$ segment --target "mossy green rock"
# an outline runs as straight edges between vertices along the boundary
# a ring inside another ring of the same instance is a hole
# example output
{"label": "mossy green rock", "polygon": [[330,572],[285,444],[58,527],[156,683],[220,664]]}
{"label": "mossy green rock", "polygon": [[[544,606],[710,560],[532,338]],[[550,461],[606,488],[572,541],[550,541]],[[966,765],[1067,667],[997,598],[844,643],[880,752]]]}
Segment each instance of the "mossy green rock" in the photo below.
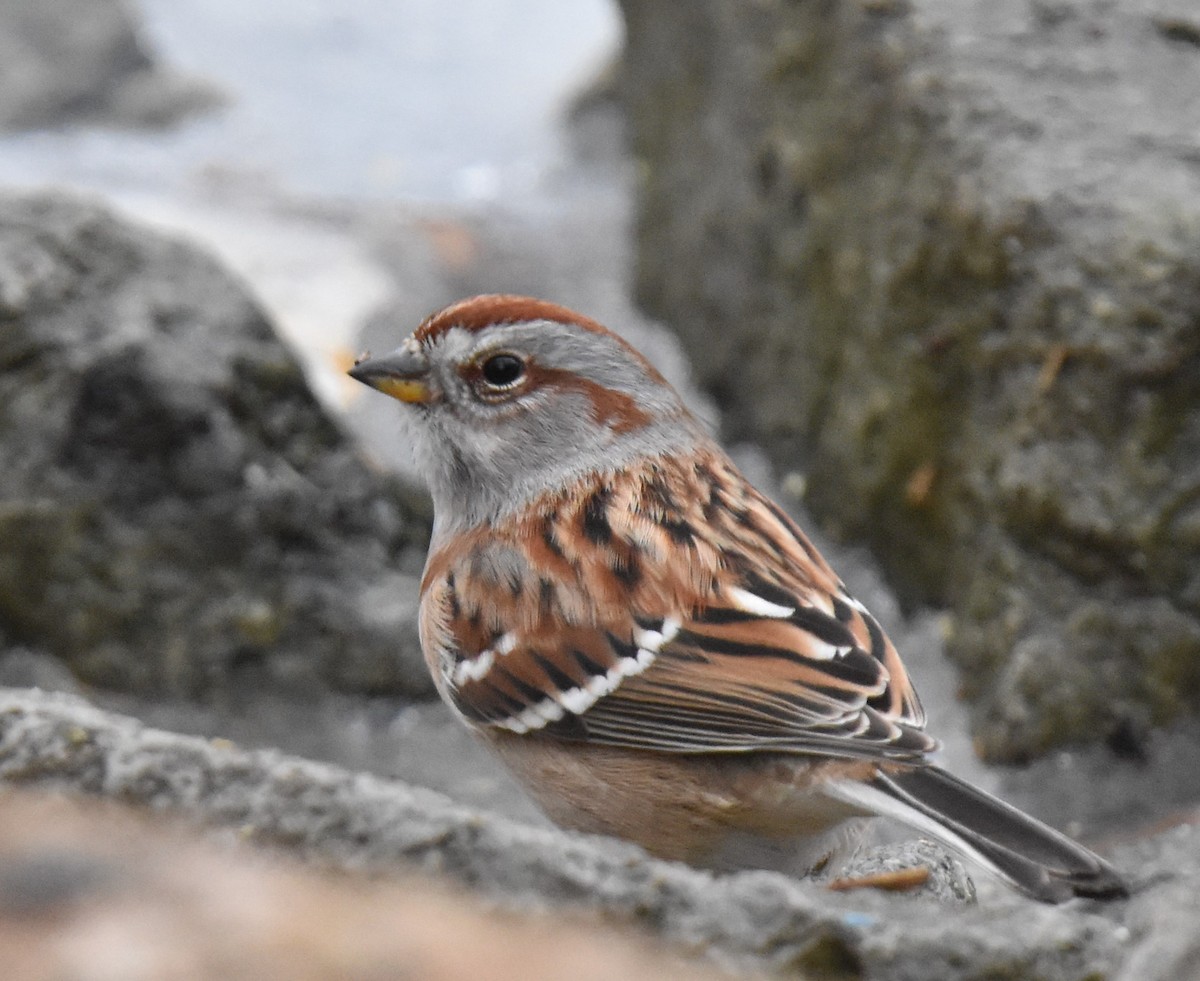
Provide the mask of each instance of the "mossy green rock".
{"label": "mossy green rock", "polygon": [[621,0],[627,24],[624,87],[641,173],[637,276],[639,300],[678,329],[695,354],[696,371],[727,409],[728,437],[760,440],[781,467],[806,471],[808,505],[833,532],[871,544],[908,600],[946,603],[958,614],[950,652],[963,669],[964,693],[975,703],[978,746],[989,759],[1021,760],[1068,742],[1109,739],[1134,748],[1146,729],[1196,705],[1200,680],[1200,14],[1189,4],[927,0],[663,4]]}
{"label": "mossy green rock", "polygon": [[389,478],[371,471],[311,394],[300,367],[242,287],[201,251],[123,222],[98,206],[62,197],[0,195],[0,640],[56,654],[85,682],[143,694],[208,697],[261,685],[315,695],[331,686],[361,692],[428,694],[431,688],[418,651],[415,626],[416,582],[429,525],[425,505]]}

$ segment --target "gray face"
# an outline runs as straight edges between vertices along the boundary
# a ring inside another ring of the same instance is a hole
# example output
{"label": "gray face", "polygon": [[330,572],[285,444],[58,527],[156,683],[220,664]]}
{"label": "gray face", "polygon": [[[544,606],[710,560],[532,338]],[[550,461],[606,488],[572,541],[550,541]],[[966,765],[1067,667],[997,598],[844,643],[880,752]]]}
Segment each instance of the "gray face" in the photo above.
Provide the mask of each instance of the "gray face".
{"label": "gray face", "polygon": [[[597,470],[612,470],[637,457],[688,450],[709,438],[669,385],[615,337],[554,321],[541,320],[492,326],[477,332],[454,327],[431,338],[422,350],[428,361],[433,400],[417,407],[418,433],[435,502],[435,538],[496,519],[544,492]],[[488,378],[507,378],[519,363],[519,376],[510,387],[492,385]],[[498,355],[517,359],[495,362]]]}

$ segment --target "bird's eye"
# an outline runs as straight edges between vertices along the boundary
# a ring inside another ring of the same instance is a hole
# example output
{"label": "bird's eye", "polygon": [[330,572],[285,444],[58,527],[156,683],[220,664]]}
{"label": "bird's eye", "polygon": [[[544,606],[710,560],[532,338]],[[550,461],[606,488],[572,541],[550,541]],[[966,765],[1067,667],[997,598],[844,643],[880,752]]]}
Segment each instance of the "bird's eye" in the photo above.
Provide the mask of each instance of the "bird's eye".
{"label": "bird's eye", "polygon": [[493,355],[483,362],[481,369],[482,376],[489,386],[496,389],[504,389],[512,387],[522,378],[525,372],[525,363],[518,357],[512,354],[502,353]]}

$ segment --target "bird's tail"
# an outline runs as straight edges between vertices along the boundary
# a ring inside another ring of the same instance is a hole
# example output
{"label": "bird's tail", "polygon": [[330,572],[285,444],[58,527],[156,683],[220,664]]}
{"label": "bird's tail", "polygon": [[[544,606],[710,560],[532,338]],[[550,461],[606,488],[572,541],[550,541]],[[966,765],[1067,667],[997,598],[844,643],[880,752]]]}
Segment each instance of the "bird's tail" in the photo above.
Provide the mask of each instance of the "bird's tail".
{"label": "bird's tail", "polygon": [[880,815],[891,817],[932,837],[972,859],[1028,895],[1043,902],[1061,902],[1076,896],[1112,898],[1128,895],[1128,885],[1108,863],[1083,846],[1014,807],[930,764],[878,775],[870,783],[844,783],[828,789],[837,797]]}

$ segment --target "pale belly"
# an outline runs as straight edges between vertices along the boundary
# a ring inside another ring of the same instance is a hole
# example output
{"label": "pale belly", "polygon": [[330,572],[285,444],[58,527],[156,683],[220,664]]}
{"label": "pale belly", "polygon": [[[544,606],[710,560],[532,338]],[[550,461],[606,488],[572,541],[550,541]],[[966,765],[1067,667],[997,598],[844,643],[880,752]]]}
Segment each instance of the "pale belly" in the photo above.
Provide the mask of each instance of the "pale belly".
{"label": "pale belly", "polygon": [[489,742],[550,818],[564,828],[628,839],[659,857],[714,869],[769,868],[800,874],[839,856],[855,843],[866,813],[820,792],[823,781],[870,776],[875,764],[777,753],[683,755],[621,749],[500,734]]}

